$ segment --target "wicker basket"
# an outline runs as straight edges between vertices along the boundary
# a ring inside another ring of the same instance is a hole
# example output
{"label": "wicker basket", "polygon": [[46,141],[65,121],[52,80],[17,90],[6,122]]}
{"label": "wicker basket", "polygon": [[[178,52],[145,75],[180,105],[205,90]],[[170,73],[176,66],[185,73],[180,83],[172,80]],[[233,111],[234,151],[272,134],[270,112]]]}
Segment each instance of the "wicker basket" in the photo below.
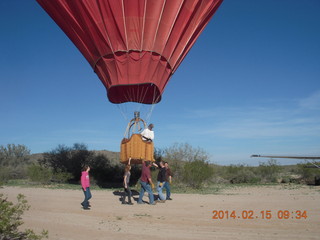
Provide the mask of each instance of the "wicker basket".
{"label": "wicker basket", "polygon": [[129,158],[131,158],[131,164],[141,164],[142,160],[149,161],[155,161],[154,158],[154,146],[153,142],[149,142],[143,141],[140,134],[134,134],[129,138],[131,139],[124,138],[121,143],[120,154],[120,162],[124,164],[128,163]]}

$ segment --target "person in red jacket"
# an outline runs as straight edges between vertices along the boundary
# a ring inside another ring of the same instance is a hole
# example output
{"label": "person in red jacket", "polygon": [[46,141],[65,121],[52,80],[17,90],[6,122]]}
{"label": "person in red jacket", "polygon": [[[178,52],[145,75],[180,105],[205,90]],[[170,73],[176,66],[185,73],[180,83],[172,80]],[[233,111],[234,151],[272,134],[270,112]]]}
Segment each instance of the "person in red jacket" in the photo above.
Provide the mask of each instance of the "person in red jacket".
{"label": "person in red jacket", "polygon": [[142,169],[141,176],[139,181],[141,185],[141,188],[138,201],[138,204],[143,204],[144,202],[142,201],[145,191],[147,191],[148,192],[149,202],[150,205],[156,205],[156,202],[154,202],[154,198],[152,189],[154,188],[154,185],[152,181],[150,170],[151,165],[151,161],[146,161],[142,160]]}
{"label": "person in red jacket", "polygon": [[90,200],[92,196],[90,190],[90,181],[89,174],[90,168],[89,166],[85,166],[83,169],[81,177],[81,183],[84,194],[85,197],[83,202],[81,204],[85,210],[90,210],[89,206],[89,198]]}

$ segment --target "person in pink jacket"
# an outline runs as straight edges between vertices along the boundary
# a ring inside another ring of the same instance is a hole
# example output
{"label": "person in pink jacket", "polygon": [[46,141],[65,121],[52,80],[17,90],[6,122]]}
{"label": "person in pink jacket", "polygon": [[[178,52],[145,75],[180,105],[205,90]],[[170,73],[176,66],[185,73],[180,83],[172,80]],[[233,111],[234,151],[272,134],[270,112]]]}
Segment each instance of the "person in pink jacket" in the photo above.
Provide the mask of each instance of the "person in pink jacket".
{"label": "person in pink jacket", "polygon": [[84,194],[85,197],[83,202],[81,204],[85,210],[90,210],[89,206],[89,198],[90,200],[92,196],[90,190],[90,181],[89,174],[90,168],[89,166],[85,166],[83,169],[81,177],[81,183]]}

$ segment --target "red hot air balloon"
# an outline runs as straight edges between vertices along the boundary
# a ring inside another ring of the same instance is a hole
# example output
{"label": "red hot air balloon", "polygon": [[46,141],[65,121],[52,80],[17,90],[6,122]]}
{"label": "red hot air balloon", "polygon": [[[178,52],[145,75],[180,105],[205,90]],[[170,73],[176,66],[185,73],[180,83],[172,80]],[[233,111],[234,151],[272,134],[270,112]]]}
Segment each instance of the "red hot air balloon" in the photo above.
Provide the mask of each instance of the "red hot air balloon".
{"label": "red hot air balloon", "polygon": [[186,55],[223,0],[36,0],[60,27],[78,48],[87,60],[106,88],[109,100],[113,103],[135,102],[147,104],[151,104],[159,102],[164,89],[170,78]]}

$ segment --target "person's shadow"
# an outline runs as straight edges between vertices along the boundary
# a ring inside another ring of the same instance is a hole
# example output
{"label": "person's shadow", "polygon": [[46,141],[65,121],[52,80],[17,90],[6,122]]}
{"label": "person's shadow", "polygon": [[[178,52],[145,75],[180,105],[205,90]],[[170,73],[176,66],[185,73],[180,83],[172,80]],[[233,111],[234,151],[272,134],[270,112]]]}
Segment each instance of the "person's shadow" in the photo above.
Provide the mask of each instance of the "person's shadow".
{"label": "person's shadow", "polygon": [[[118,199],[121,204],[123,199],[126,196],[124,191],[117,190],[113,192],[114,195],[119,197]],[[139,198],[139,194],[140,194],[139,192],[133,189],[131,189],[132,197],[133,201],[137,202]],[[156,194],[154,194],[154,200],[158,199],[158,195]],[[148,202],[143,200],[144,203],[148,203]]]}

